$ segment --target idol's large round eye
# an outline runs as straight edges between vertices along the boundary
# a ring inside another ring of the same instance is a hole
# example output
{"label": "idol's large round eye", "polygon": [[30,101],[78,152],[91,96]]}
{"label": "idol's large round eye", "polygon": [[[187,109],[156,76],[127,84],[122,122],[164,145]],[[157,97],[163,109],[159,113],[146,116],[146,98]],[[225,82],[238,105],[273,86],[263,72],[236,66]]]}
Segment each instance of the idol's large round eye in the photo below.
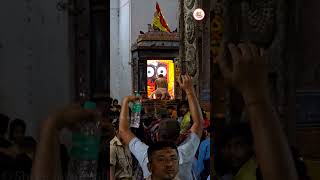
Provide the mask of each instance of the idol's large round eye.
{"label": "idol's large round eye", "polygon": [[165,76],[167,75],[167,69],[164,67],[159,67],[157,70],[157,75],[163,74],[161,75]]}
{"label": "idol's large round eye", "polygon": [[154,76],[155,72],[154,68],[150,66],[148,66],[147,69],[147,77],[149,78]]}

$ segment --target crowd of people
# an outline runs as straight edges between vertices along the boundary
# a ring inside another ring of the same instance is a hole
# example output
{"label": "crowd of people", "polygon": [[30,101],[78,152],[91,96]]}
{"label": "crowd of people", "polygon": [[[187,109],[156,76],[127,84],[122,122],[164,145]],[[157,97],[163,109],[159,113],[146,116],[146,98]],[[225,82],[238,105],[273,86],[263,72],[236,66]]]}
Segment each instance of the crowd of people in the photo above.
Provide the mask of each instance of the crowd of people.
{"label": "crowd of people", "polygon": [[[1,116],[1,164],[0,174],[16,174],[21,171],[36,180],[46,179],[51,180],[66,178],[66,165],[68,161],[68,153],[59,140],[59,134],[62,129],[71,127],[84,120],[93,119],[101,119],[102,134],[99,163],[98,168],[101,173],[100,179],[123,180],[203,180],[211,179],[228,180],[309,180],[303,160],[294,148],[290,148],[283,131],[277,114],[273,109],[268,92],[266,65],[262,51],[252,44],[246,43],[236,45],[232,44],[228,45],[228,52],[224,52],[219,59],[221,70],[227,82],[242,94],[246,108],[246,123],[235,124],[225,127],[220,135],[216,135],[210,120],[200,106],[196,96],[191,77],[184,74],[177,82],[186,95],[186,101],[181,101],[177,107],[169,106],[166,114],[156,117],[146,116],[142,110],[140,128],[130,128],[130,104],[142,98],[133,95],[129,95],[123,98],[121,106],[117,100],[101,98],[93,99],[100,113],[85,109],[78,105],[67,107],[63,110],[49,116],[41,127],[39,144],[33,138],[24,136],[26,125],[20,120],[15,120],[10,123],[9,140],[4,137],[7,130],[9,119],[5,116]],[[232,62],[232,67],[225,61],[227,53],[231,54]],[[211,137],[214,137],[214,149],[211,149]],[[22,166],[29,168],[21,169],[17,164],[18,160]],[[15,165],[2,167],[9,162]]]}

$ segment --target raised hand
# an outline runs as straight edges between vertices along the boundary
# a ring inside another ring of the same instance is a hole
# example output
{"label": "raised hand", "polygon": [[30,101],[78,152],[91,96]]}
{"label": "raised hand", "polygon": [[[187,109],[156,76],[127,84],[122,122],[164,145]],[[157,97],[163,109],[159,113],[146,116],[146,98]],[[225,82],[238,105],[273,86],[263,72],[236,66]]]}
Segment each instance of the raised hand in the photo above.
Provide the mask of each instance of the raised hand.
{"label": "raised hand", "polygon": [[65,127],[71,128],[77,123],[89,120],[96,120],[100,118],[100,114],[97,112],[91,110],[87,110],[83,108],[79,105],[72,105],[70,106],[69,106],[60,111],[53,116],[54,125],[59,129],[61,129]]}
{"label": "raised hand", "polygon": [[192,78],[188,75],[182,75],[180,80],[179,78],[177,81],[179,85],[186,93],[191,92],[193,91],[193,87]]}
{"label": "raised hand", "polygon": [[134,95],[129,96],[124,97],[124,99],[123,100],[127,102],[133,102],[137,100],[141,99],[141,97],[138,97]]}
{"label": "raised hand", "polygon": [[227,65],[225,57],[226,53],[224,52],[220,54],[219,60],[219,64],[222,72],[225,79],[230,83],[244,95],[248,94],[257,93],[265,93],[267,90],[267,68],[265,59],[259,49],[254,45],[250,43],[242,43],[237,46],[233,44],[229,44],[228,48],[231,54],[232,60],[232,68]]}

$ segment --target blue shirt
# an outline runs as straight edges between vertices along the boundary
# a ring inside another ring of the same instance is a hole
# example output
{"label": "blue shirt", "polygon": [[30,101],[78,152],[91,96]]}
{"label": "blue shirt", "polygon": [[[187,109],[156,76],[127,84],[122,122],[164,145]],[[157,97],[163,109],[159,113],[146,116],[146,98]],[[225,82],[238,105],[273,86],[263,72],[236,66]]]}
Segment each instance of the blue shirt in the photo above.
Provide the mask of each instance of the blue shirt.
{"label": "blue shirt", "polygon": [[204,170],[204,160],[206,160],[210,159],[210,138],[209,138],[205,139],[205,140],[201,142],[199,150],[198,160],[197,160],[195,168],[195,172],[197,177],[200,177],[200,173]]}
{"label": "blue shirt", "polygon": [[[192,162],[197,150],[200,143],[200,138],[195,133],[191,133],[187,139],[182,143],[178,146],[179,160],[179,179],[184,180],[193,180],[192,169]],[[148,162],[147,149],[148,151],[148,145],[144,144],[141,140],[136,137],[129,142],[129,148],[133,155],[135,156],[139,163],[142,169],[144,174],[144,178],[148,178],[151,174],[149,171],[147,166]]]}

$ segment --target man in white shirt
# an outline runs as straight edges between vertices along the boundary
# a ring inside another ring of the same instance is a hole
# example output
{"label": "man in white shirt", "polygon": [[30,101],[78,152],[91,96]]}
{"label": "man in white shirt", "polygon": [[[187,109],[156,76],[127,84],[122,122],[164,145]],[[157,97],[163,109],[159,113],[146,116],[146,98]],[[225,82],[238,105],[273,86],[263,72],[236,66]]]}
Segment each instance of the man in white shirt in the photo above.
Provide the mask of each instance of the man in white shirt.
{"label": "man in white shirt", "polygon": [[[195,95],[194,89],[192,83],[192,78],[187,75],[181,77],[178,81],[181,87],[186,93],[188,98],[189,106],[192,118],[194,122],[190,130],[191,132],[188,138],[178,146],[179,162],[179,178],[183,180],[193,180],[192,167],[192,162],[198,148],[203,129],[202,127],[203,119],[199,103]],[[151,174],[148,168],[148,158],[147,153],[149,146],[144,143],[135,136],[130,130],[128,120],[129,114],[128,103],[134,101],[138,98],[134,96],[129,96],[124,98],[121,111],[120,118],[120,125],[119,129],[120,135],[124,143],[128,145],[130,150],[134,155],[138,161],[143,170],[144,174],[144,178],[148,178]],[[159,128],[157,136],[157,141],[166,141],[170,140],[174,141],[178,140],[180,128],[178,122],[174,120],[162,120],[159,125]]]}

